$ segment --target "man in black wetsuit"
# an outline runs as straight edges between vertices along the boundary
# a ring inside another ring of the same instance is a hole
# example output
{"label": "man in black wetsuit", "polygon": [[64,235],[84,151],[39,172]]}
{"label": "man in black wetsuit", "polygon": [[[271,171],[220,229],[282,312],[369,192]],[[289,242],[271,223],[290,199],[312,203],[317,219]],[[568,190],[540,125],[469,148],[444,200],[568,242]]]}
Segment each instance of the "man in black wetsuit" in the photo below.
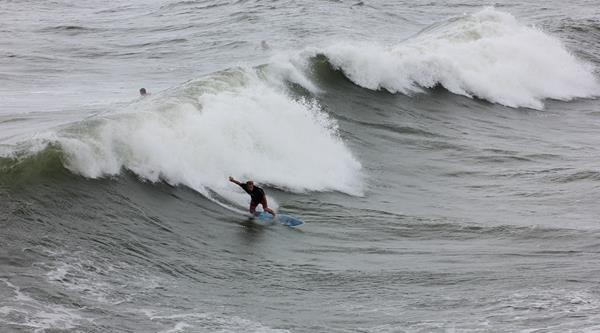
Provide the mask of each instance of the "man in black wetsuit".
{"label": "man in black wetsuit", "polygon": [[243,188],[251,197],[251,201],[250,205],[249,210],[251,214],[255,215],[255,210],[258,204],[262,205],[264,211],[268,212],[274,216],[276,215],[272,209],[268,208],[266,196],[263,189],[259,187],[254,185],[253,181],[247,181],[246,183],[242,183],[236,180],[230,176],[228,180],[232,182]]}

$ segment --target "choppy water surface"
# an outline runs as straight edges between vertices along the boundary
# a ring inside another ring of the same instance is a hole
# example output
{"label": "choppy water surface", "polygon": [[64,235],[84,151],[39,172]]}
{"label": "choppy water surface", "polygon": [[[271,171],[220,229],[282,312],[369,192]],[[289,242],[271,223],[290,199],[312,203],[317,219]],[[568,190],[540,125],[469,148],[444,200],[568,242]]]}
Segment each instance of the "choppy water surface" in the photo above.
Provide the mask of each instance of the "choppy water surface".
{"label": "choppy water surface", "polygon": [[[465,1],[359,1],[273,1],[39,2],[5,1],[0,7],[0,329],[4,332],[300,332],[589,331],[600,330],[599,191],[600,103],[599,62],[600,8],[591,0],[566,5],[560,2],[505,2],[492,7]],[[267,190],[272,207],[306,221],[301,228],[257,224],[243,215],[250,198],[226,178],[253,179]],[[153,94],[140,99],[138,88],[145,87]]]}

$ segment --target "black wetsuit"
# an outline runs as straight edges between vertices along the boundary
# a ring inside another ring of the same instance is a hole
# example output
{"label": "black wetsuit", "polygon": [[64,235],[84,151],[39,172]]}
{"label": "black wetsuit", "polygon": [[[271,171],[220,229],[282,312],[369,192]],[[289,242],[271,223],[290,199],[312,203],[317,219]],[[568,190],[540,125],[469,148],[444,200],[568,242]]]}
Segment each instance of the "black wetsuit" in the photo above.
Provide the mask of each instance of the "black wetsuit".
{"label": "black wetsuit", "polygon": [[263,189],[255,185],[253,186],[253,190],[251,191],[248,189],[248,185],[244,183],[238,185],[243,188],[251,197],[251,203],[253,204],[257,204],[262,203],[262,201],[265,195]]}

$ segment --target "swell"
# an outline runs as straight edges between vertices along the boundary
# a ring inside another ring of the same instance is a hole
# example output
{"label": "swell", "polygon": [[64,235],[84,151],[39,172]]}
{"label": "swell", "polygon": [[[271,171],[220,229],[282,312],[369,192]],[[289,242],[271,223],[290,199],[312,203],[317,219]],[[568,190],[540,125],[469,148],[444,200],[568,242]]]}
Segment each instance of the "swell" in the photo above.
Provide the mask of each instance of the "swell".
{"label": "swell", "polygon": [[217,8],[231,5],[231,3],[227,1],[219,2],[220,3],[201,4],[196,1],[178,1],[171,3],[167,4],[160,7],[161,10],[169,11],[170,10],[181,9],[192,10],[203,10]]}
{"label": "swell", "polygon": [[409,126],[405,126],[392,123],[379,123],[363,121],[358,120],[347,117],[342,114],[338,114],[336,117],[340,120],[343,120],[369,128],[386,131],[399,134],[412,135],[420,137],[435,138],[443,138],[442,135],[421,129]]}
{"label": "swell", "polygon": [[555,175],[548,177],[550,181],[558,183],[587,182],[595,182],[600,181],[600,172],[596,170],[581,170],[575,171],[570,168],[568,173],[563,171],[563,175]]}
{"label": "swell", "polygon": [[39,32],[46,33],[50,33],[63,34],[69,36],[75,36],[83,34],[87,34],[98,33],[104,31],[104,29],[75,25],[59,25],[53,26],[48,27],[38,30]]}

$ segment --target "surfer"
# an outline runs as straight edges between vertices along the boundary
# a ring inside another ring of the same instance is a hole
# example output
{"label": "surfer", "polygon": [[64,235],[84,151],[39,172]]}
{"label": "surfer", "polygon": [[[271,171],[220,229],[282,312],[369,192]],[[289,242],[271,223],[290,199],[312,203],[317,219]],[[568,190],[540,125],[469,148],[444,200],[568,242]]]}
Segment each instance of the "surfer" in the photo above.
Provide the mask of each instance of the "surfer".
{"label": "surfer", "polygon": [[141,88],[139,91],[141,96],[144,97],[150,94],[146,91],[146,89],[145,88]]}
{"label": "surfer", "polygon": [[273,215],[274,218],[276,214],[274,211],[268,207],[266,196],[263,189],[259,187],[254,185],[253,181],[250,180],[244,183],[240,182],[236,180],[230,176],[228,180],[232,182],[243,188],[245,192],[247,192],[251,197],[251,201],[250,205],[249,210],[252,215],[256,214],[255,210],[258,204],[262,204],[263,210]]}

